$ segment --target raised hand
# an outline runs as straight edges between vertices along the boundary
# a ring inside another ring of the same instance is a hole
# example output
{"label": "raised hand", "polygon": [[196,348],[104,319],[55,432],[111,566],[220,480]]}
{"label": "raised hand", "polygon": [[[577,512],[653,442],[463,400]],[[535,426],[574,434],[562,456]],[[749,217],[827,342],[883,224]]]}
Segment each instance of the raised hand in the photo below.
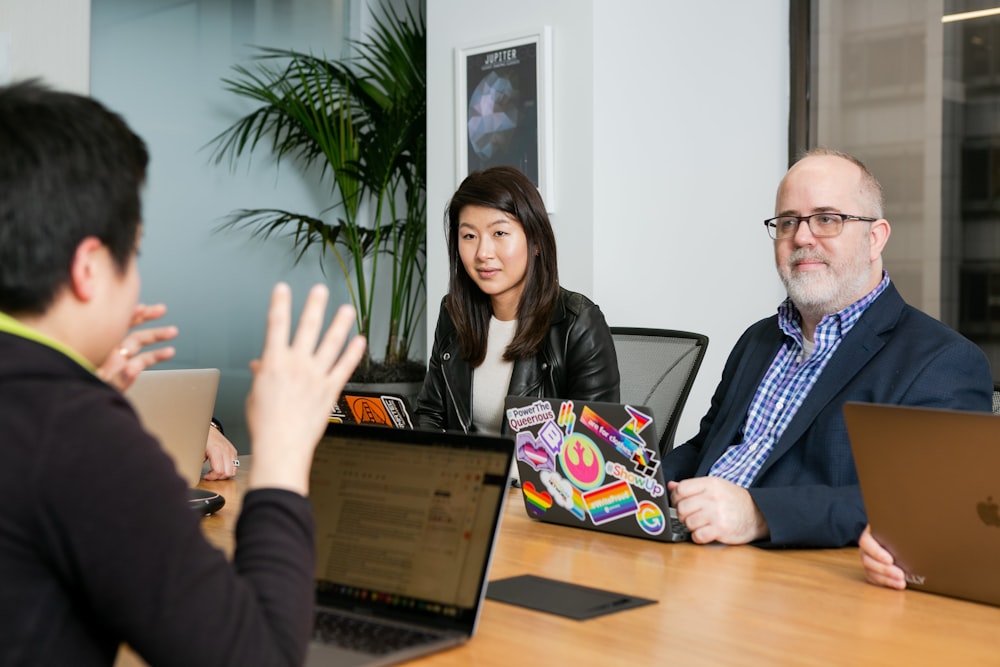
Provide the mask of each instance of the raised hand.
{"label": "raised hand", "polygon": [[310,291],[291,342],[291,291],[287,284],[279,283],[273,290],[262,357],[250,363],[254,379],[246,404],[247,419],[254,459],[248,484],[251,488],[260,487],[286,488],[306,495],[308,491],[308,475],[315,446],[324,432],[332,407],[364,354],[366,343],[364,338],[356,336],[344,345],[355,325],[354,308],[342,305],[324,334],[322,328],[328,293],[326,286],[316,285]]}

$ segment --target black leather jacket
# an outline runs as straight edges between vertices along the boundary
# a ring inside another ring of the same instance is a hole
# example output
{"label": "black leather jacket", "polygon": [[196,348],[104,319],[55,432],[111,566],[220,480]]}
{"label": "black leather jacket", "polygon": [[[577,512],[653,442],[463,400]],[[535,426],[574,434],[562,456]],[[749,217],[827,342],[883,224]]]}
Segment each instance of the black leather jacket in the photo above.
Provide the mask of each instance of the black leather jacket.
{"label": "black leather jacket", "polygon": [[[545,344],[539,354],[532,359],[515,361],[507,395],[530,396],[612,402],[619,402],[619,374],[615,350],[610,330],[600,309],[584,295],[561,288]],[[445,305],[446,297],[442,302],[426,378],[417,399],[416,420],[421,427],[470,432],[474,430],[471,413],[472,399],[472,367],[462,358],[456,330]]]}

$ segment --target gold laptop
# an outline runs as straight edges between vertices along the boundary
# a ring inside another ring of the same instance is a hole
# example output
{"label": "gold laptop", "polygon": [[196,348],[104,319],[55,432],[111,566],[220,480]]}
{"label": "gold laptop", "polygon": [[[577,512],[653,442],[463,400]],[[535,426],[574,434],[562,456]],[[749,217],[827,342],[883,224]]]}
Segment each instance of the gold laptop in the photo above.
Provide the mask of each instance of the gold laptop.
{"label": "gold laptop", "polygon": [[125,393],[137,413],[144,428],[158,440],[161,446],[173,460],[179,474],[190,487],[197,486],[201,476],[209,427],[214,408],[220,375],[218,368],[155,370],[142,371]]}
{"label": "gold laptop", "polygon": [[861,489],[873,536],[888,549],[904,572],[911,588],[1000,606],[1000,577],[997,568],[1000,558],[1000,417],[987,413],[848,402],[843,407]]}

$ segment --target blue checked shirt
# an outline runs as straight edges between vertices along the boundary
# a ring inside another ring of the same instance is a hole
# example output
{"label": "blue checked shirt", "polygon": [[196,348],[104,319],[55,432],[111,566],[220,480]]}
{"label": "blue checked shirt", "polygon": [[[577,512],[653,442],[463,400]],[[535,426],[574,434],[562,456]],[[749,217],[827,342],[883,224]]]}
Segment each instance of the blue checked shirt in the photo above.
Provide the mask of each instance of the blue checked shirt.
{"label": "blue checked shirt", "polygon": [[768,369],[751,402],[743,428],[741,441],[729,447],[710,469],[709,475],[722,478],[745,488],[749,487],[843,339],[866,310],[890,283],[888,275],[884,270],[880,284],[866,296],[837,313],[824,316],[816,328],[812,353],[806,357],[799,313],[790,300],[786,299],[778,308],[778,323],[787,337]]}

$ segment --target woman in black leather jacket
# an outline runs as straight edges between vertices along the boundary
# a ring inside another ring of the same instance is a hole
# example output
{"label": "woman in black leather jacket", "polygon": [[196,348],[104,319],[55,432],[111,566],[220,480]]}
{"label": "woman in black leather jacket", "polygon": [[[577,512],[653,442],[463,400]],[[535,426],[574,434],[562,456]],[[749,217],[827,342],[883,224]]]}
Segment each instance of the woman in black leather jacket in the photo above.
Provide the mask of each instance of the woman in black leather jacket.
{"label": "woman in black leather jacket", "polygon": [[619,371],[611,333],[599,308],[586,297],[559,287],[555,238],[542,200],[533,182],[512,167],[496,167],[468,175],[448,206],[449,294],[443,299],[425,381],[417,400],[416,418],[420,427],[471,432],[500,433],[505,395],[619,402]]}

